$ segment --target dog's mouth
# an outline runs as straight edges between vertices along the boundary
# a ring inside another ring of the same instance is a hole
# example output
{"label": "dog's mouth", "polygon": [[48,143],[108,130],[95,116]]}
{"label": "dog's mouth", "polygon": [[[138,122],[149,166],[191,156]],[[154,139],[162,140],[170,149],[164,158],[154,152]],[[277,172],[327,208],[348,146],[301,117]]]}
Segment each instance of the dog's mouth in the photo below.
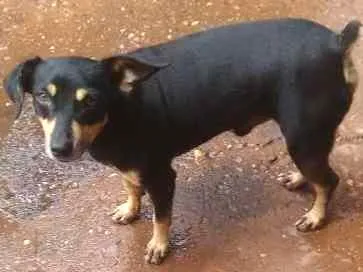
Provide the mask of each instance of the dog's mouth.
{"label": "dog's mouth", "polygon": [[88,145],[84,143],[78,143],[73,146],[73,147],[69,152],[61,153],[52,151],[47,145],[46,143],[46,146],[45,151],[49,158],[62,162],[69,162],[81,160],[88,147]]}
{"label": "dog's mouth", "polygon": [[71,162],[79,160],[81,157],[81,155],[75,155],[73,156],[68,157],[64,157],[54,156],[54,157],[57,161],[64,162]]}
{"label": "dog's mouth", "polygon": [[81,159],[84,152],[85,151],[81,151],[75,150],[77,151],[72,152],[72,154],[67,156],[59,155],[52,154],[54,159],[61,162],[71,162],[76,161]]}
{"label": "dog's mouth", "polygon": [[[82,156],[85,152],[92,144],[95,139],[99,134],[107,121],[107,116],[100,122],[96,123],[92,125],[82,125],[75,121],[72,122],[71,129],[67,128],[61,128],[64,130],[57,129],[55,120],[48,120],[40,119],[45,133],[45,148],[46,154],[51,158],[63,162],[69,162],[81,159]],[[72,131],[67,133],[67,129]]]}

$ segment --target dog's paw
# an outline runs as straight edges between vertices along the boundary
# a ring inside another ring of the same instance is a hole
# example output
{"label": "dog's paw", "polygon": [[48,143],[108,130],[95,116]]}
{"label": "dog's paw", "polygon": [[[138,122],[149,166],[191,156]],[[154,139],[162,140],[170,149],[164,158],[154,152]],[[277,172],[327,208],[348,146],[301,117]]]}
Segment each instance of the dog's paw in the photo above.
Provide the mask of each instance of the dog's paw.
{"label": "dog's paw", "polygon": [[282,186],[291,191],[299,188],[306,183],[305,179],[301,173],[297,171],[298,172],[293,172],[287,175],[288,176],[279,177],[279,181]]}
{"label": "dog's paw", "polygon": [[129,203],[126,202],[116,207],[110,214],[111,216],[112,214],[112,219],[115,223],[124,224],[124,225],[129,224],[138,218],[138,211],[139,210],[130,208],[130,207]]}
{"label": "dog's paw", "polygon": [[146,249],[145,260],[147,263],[154,264],[160,264],[166,256],[168,252],[168,241],[161,241],[157,239],[153,238],[152,238],[148,244]]}
{"label": "dog's paw", "polygon": [[320,214],[313,210],[312,210],[308,212],[298,220],[295,224],[295,225],[297,229],[298,230],[302,232],[306,232],[315,230],[319,228],[323,225],[324,221],[324,216]]}

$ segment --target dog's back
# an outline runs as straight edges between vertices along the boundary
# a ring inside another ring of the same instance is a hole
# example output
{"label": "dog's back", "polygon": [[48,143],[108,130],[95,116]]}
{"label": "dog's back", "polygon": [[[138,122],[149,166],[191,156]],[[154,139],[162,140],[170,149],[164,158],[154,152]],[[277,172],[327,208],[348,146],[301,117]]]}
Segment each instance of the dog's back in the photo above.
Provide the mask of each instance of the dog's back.
{"label": "dog's back", "polygon": [[314,22],[301,19],[285,19],[281,20],[270,20],[226,26],[187,36],[173,42],[142,49],[128,55],[150,61],[166,62],[170,64],[141,85],[139,93],[146,102],[160,103],[160,114],[168,128],[173,125],[173,135],[168,137],[180,142],[198,144],[225,130],[234,129],[241,131],[246,129],[240,126],[255,116],[271,118],[278,118],[279,112],[278,105],[279,97],[290,88],[298,88],[306,94],[323,91],[327,82],[344,84],[343,74],[341,70],[344,52],[355,39],[357,27],[352,27],[341,36],[325,27]]}

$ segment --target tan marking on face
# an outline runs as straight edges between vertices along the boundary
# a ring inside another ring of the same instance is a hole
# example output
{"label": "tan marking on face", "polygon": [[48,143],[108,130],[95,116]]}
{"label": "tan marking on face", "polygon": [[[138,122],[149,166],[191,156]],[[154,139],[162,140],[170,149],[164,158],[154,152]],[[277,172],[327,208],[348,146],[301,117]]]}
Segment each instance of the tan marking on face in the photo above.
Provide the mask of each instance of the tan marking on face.
{"label": "tan marking on face", "polygon": [[47,85],[47,90],[51,96],[55,96],[57,92],[57,88],[55,84],[51,83]]}
{"label": "tan marking on face", "polygon": [[107,116],[105,116],[104,120],[101,121],[97,123],[90,125],[82,125],[75,121],[72,122],[72,130],[73,134],[74,144],[75,148],[79,143],[84,143],[89,144],[93,142],[94,140],[102,130],[107,121]]}
{"label": "tan marking on face", "polygon": [[51,136],[53,132],[56,123],[56,119],[49,119],[39,118],[39,120],[42,126],[44,134],[45,140],[45,149],[46,153],[50,158],[54,158],[53,154],[52,153],[50,147]]}
{"label": "tan marking on face", "polygon": [[88,92],[87,90],[83,88],[80,88],[76,90],[76,94],[75,96],[77,101],[82,101],[87,96]]}

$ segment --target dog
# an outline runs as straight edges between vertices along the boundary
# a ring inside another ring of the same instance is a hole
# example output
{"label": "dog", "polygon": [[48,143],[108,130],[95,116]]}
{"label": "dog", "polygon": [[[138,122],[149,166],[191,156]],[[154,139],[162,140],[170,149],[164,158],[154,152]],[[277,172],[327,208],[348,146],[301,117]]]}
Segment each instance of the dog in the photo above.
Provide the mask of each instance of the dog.
{"label": "dog", "polygon": [[32,94],[35,112],[44,130],[46,154],[51,158],[66,162],[78,159],[87,150],[98,161],[115,166],[123,173],[123,183],[128,195],[127,201],[113,210],[112,219],[120,224],[129,224],[138,217],[142,195],[147,192],[154,206],[152,237],[147,246],[145,258],[148,263],[159,264],[168,253],[169,231],[176,174],[170,165],[173,158],[186,152],[225,131],[232,131],[239,136],[245,135],[255,126],[269,120],[277,122],[286,141],[289,154],[299,170],[284,183],[288,189],[294,189],[308,181],[314,190],[316,197],[311,209],[297,221],[296,226],[299,231],[315,230],[325,222],[327,205],[339,179],[329,164],[328,157],[333,146],[336,130],[350,107],[357,82],[357,74],[349,52],[359,35],[360,21],[350,21],[341,32],[337,33],[313,21],[296,18],[285,18],[233,24],[199,32],[168,42],[99,60],[82,57],[58,57],[46,59],[35,57],[18,64],[4,81],[4,88],[12,101],[17,105],[16,118],[20,115],[25,93]]}

